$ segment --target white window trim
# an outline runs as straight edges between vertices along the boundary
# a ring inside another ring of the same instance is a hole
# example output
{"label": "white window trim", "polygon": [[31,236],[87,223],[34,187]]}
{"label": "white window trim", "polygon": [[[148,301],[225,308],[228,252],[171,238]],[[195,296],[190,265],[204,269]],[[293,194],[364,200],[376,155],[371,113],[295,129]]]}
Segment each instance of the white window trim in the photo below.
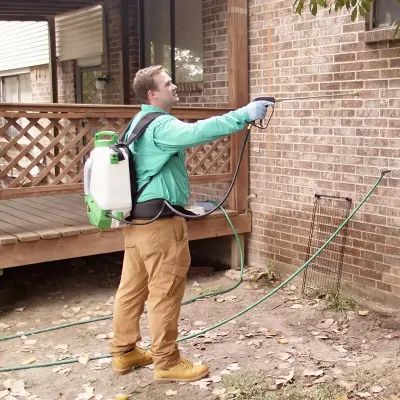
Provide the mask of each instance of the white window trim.
{"label": "white window trim", "polygon": [[18,75],[30,73],[30,69],[29,67],[27,68],[14,69],[12,70],[0,71],[0,77],[4,77],[9,76]]}

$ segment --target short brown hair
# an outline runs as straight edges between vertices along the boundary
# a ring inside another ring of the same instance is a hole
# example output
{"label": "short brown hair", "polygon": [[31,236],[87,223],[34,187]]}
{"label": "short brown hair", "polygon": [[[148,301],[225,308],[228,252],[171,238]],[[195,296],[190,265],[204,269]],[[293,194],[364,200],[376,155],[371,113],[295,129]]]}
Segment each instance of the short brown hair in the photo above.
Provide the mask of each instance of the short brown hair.
{"label": "short brown hair", "polygon": [[156,89],[154,81],[154,76],[162,72],[165,68],[161,65],[155,65],[139,70],[136,74],[132,86],[134,92],[139,99],[143,103],[147,103],[147,94],[149,90],[154,90]]}

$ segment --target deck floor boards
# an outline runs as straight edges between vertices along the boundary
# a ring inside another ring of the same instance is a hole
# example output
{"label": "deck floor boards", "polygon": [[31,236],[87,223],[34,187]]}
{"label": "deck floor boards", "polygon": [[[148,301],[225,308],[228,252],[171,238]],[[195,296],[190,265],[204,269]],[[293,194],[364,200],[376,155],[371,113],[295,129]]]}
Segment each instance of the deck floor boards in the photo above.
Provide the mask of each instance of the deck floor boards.
{"label": "deck floor boards", "polygon": [[6,200],[0,201],[0,206],[4,205],[15,210],[27,213],[33,216],[42,218],[43,220],[47,221],[52,224],[52,228],[58,230],[62,236],[67,236],[76,235],[80,234],[80,230],[78,226],[70,226],[76,223],[75,221],[61,216],[52,214],[47,211],[41,210],[28,206],[21,201],[21,199],[16,200]]}
{"label": "deck floor boards", "polygon": [[[0,269],[22,265],[111,252],[124,250],[123,229],[112,229],[101,231],[89,223],[83,194],[58,195],[0,200]],[[193,240],[230,235],[232,231],[222,212],[217,212],[212,215],[201,219],[188,222],[189,240]],[[251,214],[240,214],[236,211],[226,210],[238,232],[243,233],[251,231]]]}

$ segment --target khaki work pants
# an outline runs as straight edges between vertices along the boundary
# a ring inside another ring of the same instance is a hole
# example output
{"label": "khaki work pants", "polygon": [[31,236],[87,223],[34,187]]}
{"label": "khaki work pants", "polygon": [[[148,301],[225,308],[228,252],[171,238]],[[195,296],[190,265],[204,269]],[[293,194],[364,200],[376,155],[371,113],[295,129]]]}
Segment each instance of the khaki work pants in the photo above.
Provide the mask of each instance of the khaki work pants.
{"label": "khaki work pants", "polygon": [[176,365],[180,361],[180,356],[176,341],[178,334],[178,321],[182,299],[184,295],[186,279],[191,260],[189,251],[187,225],[185,219],[180,217],[173,217],[158,220],[148,225],[140,226],[128,226],[124,228],[125,244],[125,253],[121,278],[115,301],[113,320],[113,327],[114,337],[110,345],[110,353],[114,356],[119,355],[134,348],[135,344],[141,340],[139,321],[147,299],[147,313],[149,329],[152,342],[151,349],[155,369],[168,369]]}

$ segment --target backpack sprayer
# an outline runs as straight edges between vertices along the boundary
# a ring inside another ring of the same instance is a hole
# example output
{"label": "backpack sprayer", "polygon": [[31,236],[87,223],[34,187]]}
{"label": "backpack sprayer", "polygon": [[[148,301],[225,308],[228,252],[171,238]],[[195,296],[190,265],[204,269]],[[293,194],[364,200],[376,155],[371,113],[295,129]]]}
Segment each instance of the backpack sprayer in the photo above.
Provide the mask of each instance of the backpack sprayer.
{"label": "backpack sprayer", "polygon": [[[129,144],[138,139],[145,131],[147,127],[160,113],[153,113],[148,114],[140,120],[130,135],[125,134],[130,132],[129,126],[125,133],[119,138],[115,132],[109,131],[103,131],[95,134],[94,148],[84,166],[84,190],[88,216],[90,223],[100,229],[116,228],[122,223],[130,225],[147,225],[158,219],[164,211],[168,210],[174,214],[189,219],[196,219],[209,215],[218,209],[227,199],[235,184],[246,145],[252,126],[262,129],[267,129],[276,107],[272,106],[272,110],[265,126],[261,120],[257,125],[254,121],[248,125],[243,139],[235,172],[230,187],[222,200],[210,210],[200,215],[184,210],[178,210],[167,201],[163,201],[159,212],[155,217],[144,222],[131,222],[125,218],[132,219],[132,209],[143,191],[149,182],[138,191],[136,185],[136,174],[133,154],[129,149]],[[273,104],[288,101],[343,97],[348,96],[359,96],[358,92],[338,94],[296,97],[288,98],[278,98],[267,96],[256,97],[253,101],[269,101]]]}

